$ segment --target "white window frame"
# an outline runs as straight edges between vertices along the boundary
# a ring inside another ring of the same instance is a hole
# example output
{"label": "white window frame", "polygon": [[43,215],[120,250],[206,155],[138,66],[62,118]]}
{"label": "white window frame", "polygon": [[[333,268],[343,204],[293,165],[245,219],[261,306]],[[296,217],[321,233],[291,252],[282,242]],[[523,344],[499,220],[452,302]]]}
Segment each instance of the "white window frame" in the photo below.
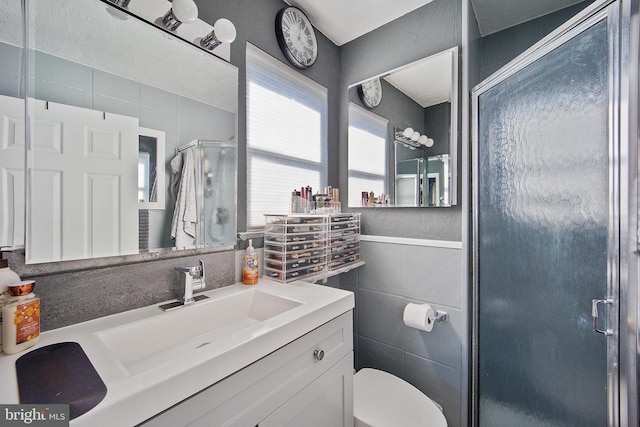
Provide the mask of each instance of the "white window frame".
{"label": "white window frame", "polygon": [[[348,194],[348,205],[352,207],[361,206],[362,192],[368,192],[373,191],[377,197],[382,193],[388,193],[388,173],[387,162],[389,147],[388,128],[389,120],[365,109],[354,103],[349,103],[349,130],[348,179],[349,183]],[[359,148],[352,144],[354,129],[371,134],[373,145],[366,149]],[[374,186],[362,187],[362,183],[378,181],[378,187]]]}
{"label": "white window frame", "polygon": [[[292,190],[309,185],[313,187],[314,193],[327,183],[328,133],[328,92],[326,88],[247,42],[246,91],[247,167],[247,230],[264,228],[264,214],[285,214],[289,212]],[[274,94],[272,103],[256,104],[255,97],[261,94],[269,96],[265,89]],[[297,109],[300,105],[299,114],[292,114],[291,108]],[[278,108],[278,101],[283,101],[282,108]],[[300,180],[298,176],[308,176]]]}

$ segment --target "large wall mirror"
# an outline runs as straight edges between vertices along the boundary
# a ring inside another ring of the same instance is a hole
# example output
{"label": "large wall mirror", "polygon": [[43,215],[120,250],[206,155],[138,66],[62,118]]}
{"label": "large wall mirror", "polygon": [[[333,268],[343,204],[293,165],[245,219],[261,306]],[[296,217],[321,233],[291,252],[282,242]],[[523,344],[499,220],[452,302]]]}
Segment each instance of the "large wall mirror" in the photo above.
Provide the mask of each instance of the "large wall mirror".
{"label": "large wall mirror", "polygon": [[448,207],[457,204],[456,178],[458,118],[458,48],[454,47],[358,83],[349,87],[348,177],[348,207]]}
{"label": "large wall mirror", "polygon": [[[2,29],[0,36],[0,106],[2,143],[0,185],[0,245],[25,249],[26,264],[134,254],[152,251],[215,246],[233,246],[236,242],[237,101],[238,72],[235,66],[100,0],[27,0],[28,49],[24,60],[21,0],[6,0],[0,6]],[[175,235],[187,229],[187,222],[203,230],[197,238],[179,243]],[[180,183],[190,170],[194,170],[194,184],[181,193]],[[29,126],[25,128],[25,101]]]}

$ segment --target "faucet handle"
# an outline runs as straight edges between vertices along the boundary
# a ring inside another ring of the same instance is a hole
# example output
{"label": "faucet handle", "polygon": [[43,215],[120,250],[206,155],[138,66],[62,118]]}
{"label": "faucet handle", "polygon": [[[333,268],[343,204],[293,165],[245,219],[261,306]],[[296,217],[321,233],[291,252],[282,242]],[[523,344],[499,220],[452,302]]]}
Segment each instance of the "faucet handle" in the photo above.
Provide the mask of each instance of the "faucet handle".
{"label": "faucet handle", "polygon": [[201,260],[199,260],[199,265],[194,268],[196,272],[195,274],[192,273],[193,280],[192,281],[192,286],[193,290],[200,290],[205,289],[206,285],[205,279],[205,275],[204,262]]}
{"label": "faucet handle", "polygon": [[202,260],[199,260],[199,265],[186,267],[174,267],[174,271],[176,271],[182,273],[187,273],[193,277],[196,278],[204,278],[204,264]]}

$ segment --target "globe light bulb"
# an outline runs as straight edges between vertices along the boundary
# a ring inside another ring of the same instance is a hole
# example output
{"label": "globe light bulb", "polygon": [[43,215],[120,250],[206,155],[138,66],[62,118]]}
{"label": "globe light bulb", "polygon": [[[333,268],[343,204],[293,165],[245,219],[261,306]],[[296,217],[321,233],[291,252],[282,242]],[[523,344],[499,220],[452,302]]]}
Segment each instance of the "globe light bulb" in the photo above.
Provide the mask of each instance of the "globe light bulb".
{"label": "globe light bulb", "polygon": [[229,20],[225,18],[221,18],[216,21],[213,28],[215,33],[216,38],[223,43],[231,43],[235,40],[236,36],[236,29],[233,23]]}
{"label": "globe light bulb", "polygon": [[432,138],[428,138],[426,143],[424,144],[428,147],[432,147],[434,144],[434,140]]}
{"label": "globe light bulb", "polygon": [[402,135],[406,138],[411,138],[412,134],[413,136],[414,131],[411,127],[407,127],[403,132]]}
{"label": "globe light bulb", "polygon": [[428,137],[425,135],[420,135],[420,136],[417,141],[418,143],[422,145],[426,145],[428,140]]}
{"label": "globe light bulb", "polygon": [[175,16],[180,22],[185,23],[189,23],[193,22],[197,19],[198,15],[198,10],[197,6],[193,0],[173,0],[172,9]]}
{"label": "globe light bulb", "polygon": [[415,131],[414,132],[411,136],[410,139],[415,142],[416,141],[418,140],[420,136],[419,132]]}
{"label": "globe light bulb", "polygon": [[216,21],[212,31],[208,35],[201,39],[200,44],[203,47],[209,50],[213,50],[222,43],[232,43],[236,37],[236,29],[232,22],[225,18],[221,18]]}

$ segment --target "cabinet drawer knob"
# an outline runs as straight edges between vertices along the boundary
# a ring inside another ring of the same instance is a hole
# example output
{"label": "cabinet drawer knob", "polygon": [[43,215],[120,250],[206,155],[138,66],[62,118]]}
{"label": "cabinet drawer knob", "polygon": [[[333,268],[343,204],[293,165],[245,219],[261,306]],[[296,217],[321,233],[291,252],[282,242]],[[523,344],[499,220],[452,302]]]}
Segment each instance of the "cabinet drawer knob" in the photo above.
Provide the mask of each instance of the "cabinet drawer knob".
{"label": "cabinet drawer knob", "polygon": [[324,351],[319,349],[318,349],[314,351],[314,356],[316,360],[321,361],[324,357]]}

